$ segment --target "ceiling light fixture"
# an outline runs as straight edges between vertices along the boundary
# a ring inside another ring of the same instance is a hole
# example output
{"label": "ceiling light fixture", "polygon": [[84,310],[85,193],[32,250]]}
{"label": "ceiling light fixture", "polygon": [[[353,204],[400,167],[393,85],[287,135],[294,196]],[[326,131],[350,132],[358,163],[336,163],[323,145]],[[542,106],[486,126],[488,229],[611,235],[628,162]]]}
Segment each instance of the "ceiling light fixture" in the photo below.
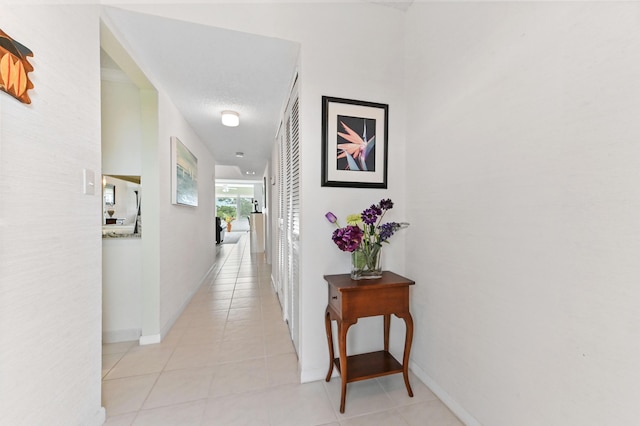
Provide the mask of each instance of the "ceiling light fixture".
{"label": "ceiling light fixture", "polygon": [[245,157],[244,156],[244,153],[242,152],[237,152],[235,153],[236,157],[241,158]]}
{"label": "ceiling light fixture", "polygon": [[226,126],[233,127],[235,127],[239,125],[239,113],[238,113],[234,111],[223,111],[222,114],[222,124]]}

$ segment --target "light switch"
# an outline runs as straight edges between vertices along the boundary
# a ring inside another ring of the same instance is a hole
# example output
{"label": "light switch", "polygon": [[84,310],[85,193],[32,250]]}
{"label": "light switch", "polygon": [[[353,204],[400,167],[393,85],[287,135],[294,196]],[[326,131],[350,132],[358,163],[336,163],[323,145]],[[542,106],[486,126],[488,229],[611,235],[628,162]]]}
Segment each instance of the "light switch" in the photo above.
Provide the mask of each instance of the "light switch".
{"label": "light switch", "polygon": [[95,174],[93,170],[83,169],[83,193],[86,195],[95,195]]}

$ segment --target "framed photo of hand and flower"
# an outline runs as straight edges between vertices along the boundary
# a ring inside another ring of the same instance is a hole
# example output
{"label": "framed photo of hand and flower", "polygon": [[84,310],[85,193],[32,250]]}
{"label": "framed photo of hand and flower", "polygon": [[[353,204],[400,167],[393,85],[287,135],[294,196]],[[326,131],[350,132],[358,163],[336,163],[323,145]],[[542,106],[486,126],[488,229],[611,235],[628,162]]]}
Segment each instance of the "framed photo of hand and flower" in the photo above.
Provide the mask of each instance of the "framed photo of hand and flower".
{"label": "framed photo of hand and flower", "polygon": [[334,187],[387,188],[388,126],[388,105],[370,102],[322,96],[322,186]]}

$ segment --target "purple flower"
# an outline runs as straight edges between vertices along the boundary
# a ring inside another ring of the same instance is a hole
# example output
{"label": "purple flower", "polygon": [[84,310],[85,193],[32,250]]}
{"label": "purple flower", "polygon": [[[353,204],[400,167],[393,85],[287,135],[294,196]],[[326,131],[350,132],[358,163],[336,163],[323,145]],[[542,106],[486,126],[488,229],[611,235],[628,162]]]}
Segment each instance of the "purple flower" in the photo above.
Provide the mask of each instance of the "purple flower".
{"label": "purple flower", "polygon": [[379,228],[380,243],[388,239],[394,234],[396,230],[400,229],[400,224],[399,224],[395,222],[391,222],[383,224]]}
{"label": "purple flower", "polygon": [[362,219],[364,223],[370,225],[375,223],[378,217],[375,210],[370,208],[369,209],[365,209],[361,214]]}
{"label": "purple flower", "polygon": [[337,245],[340,250],[348,252],[360,251],[366,256],[370,256],[380,250],[383,242],[387,242],[398,231],[409,226],[409,224],[404,222],[390,222],[382,224],[383,219],[387,211],[393,207],[393,202],[389,199],[383,199],[378,203],[372,205],[359,214],[352,214],[347,217],[347,227],[341,227],[336,216],[331,212],[327,212],[325,216],[329,222],[333,223],[337,229],[333,232],[332,237],[333,242]]}
{"label": "purple flower", "polygon": [[380,207],[384,210],[388,210],[392,208],[393,208],[393,203],[391,199],[384,199],[380,201]]}
{"label": "purple flower", "polygon": [[339,249],[343,251],[352,252],[356,250],[359,246],[362,240],[363,235],[363,231],[359,227],[355,226],[345,226],[347,227],[337,229],[333,232],[332,239]]}

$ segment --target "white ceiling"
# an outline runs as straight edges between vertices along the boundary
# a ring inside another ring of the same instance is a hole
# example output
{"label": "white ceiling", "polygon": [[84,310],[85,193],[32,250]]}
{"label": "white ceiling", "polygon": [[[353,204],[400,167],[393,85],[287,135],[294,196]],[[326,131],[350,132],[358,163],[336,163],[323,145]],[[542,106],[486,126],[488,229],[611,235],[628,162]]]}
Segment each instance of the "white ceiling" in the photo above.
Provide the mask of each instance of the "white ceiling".
{"label": "white ceiling", "polygon": [[[236,179],[255,179],[261,177],[271,154],[271,149],[279,124],[280,113],[288,96],[296,69],[299,45],[293,42],[175,20],[108,7],[107,12],[110,25],[124,41],[137,65],[157,88],[167,94],[216,159],[217,177]],[[240,113],[240,126],[233,128],[222,126],[219,114],[224,110],[234,110]],[[103,67],[112,67],[116,64],[103,56]],[[244,152],[244,158],[236,158],[236,152]]]}

